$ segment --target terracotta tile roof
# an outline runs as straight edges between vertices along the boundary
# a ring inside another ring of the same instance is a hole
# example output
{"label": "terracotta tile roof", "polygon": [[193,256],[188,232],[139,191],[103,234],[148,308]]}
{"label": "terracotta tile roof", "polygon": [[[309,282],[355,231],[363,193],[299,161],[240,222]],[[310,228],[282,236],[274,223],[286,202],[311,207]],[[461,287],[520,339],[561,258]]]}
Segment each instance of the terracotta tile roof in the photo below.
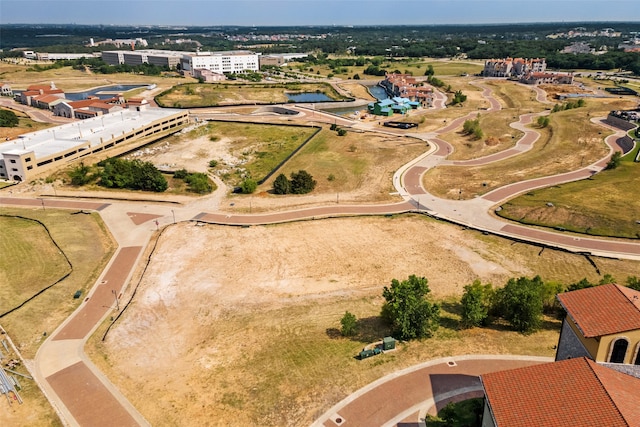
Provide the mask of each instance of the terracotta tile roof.
{"label": "terracotta tile roof", "polygon": [[613,284],[608,284],[559,294],[557,298],[586,338],[597,337],[632,330],[640,329],[640,292],[621,286]]}
{"label": "terracotta tile roof", "polygon": [[480,376],[497,427],[527,427],[588,426],[627,427],[640,425],[640,379],[619,372],[600,365],[586,358],[575,358],[551,363],[492,373]]}

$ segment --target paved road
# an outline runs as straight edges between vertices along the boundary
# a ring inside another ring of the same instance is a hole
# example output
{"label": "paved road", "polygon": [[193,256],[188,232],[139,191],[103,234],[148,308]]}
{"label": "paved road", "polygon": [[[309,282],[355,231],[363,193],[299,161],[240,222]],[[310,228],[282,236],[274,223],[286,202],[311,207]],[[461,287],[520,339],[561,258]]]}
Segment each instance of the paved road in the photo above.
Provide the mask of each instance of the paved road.
{"label": "paved road", "polygon": [[[432,360],[401,371],[392,373],[357,391],[334,406],[316,420],[311,427],[395,426],[402,422],[417,426],[427,413],[434,415],[449,402],[483,396],[479,375],[501,370],[512,369],[536,364],[552,362],[552,358],[537,357],[468,355]],[[361,363],[371,363],[375,358],[362,360]],[[375,357],[385,357],[384,354]]]}
{"label": "paved road", "polygon": [[[24,199],[11,197],[0,197],[0,204],[98,211],[119,244],[119,248],[103,275],[99,278],[86,301],[50,337],[41,347],[36,357],[36,377],[55,406],[61,411],[66,422],[72,425],[105,425],[106,413],[120,425],[147,425],[146,421],[88,359],[84,353],[84,343],[99,322],[112,312],[114,300],[123,290],[140,255],[156,228],[174,222],[188,220],[231,225],[254,225],[352,215],[382,215],[413,211],[425,212],[435,217],[520,240],[605,256],[640,259],[640,245],[628,241],[596,239],[538,230],[506,223],[488,213],[499,202],[530,189],[581,178],[601,170],[608,157],[579,171],[506,186],[474,200],[444,200],[430,194],[422,187],[421,178],[425,171],[445,162],[453,147],[437,137],[440,133],[450,132],[477,113],[470,113],[451,122],[435,133],[412,135],[430,142],[430,150],[401,168],[394,176],[393,183],[404,202],[385,205],[335,205],[266,214],[236,215],[204,211],[198,208],[198,202],[184,206],[170,206],[149,202],[144,205],[112,200],[108,203],[62,200],[55,198]],[[425,401],[418,396],[431,386],[435,403],[478,391],[467,376],[485,372],[491,364],[466,361],[454,369],[450,366],[442,371],[409,371],[403,380],[382,382],[391,396],[403,394],[411,384],[417,385],[416,399],[394,399],[395,404],[386,406],[376,401],[378,393],[365,393],[347,399],[338,411],[343,424],[357,425],[356,420],[370,419],[371,425],[392,425],[420,413]],[[537,139],[536,133],[523,127],[525,134],[512,150],[473,161],[487,163],[525,152]],[[446,375],[459,387],[441,392],[438,388],[424,380],[424,375]],[[491,104],[490,110],[499,109],[500,105],[486,88],[483,92]],[[317,120],[332,122],[335,116],[312,111]],[[371,130],[371,125],[343,120],[355,129]],[[612,151],[616,150],[615,140],[624,132],[618,132],[606,140]],[[322,422],[326,425],[336,425],[337,409]],[[524,114],[516,126],[522,126],[533,117]],[[302,110],[299,116],[308,118],[308,111]],[[476,163],[458,162],[459,167]],[[418,402],[407,409],[406,404]],[[365,399],[365,394],[375,400]]]}

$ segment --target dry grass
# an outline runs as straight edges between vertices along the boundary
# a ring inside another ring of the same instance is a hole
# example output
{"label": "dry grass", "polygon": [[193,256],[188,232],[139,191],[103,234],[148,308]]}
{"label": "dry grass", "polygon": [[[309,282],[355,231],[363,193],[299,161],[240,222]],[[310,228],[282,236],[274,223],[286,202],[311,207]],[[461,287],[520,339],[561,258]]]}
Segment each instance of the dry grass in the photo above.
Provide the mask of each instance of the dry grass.
{"label": "dry grass", "polygon": [[[509,277],[541,275],[544,279],[568,283],[586,276],[594,282],[600,277],[584,257],[512,242],[413,215],[386,218],[338,219],[264,227],[238,228],[213,226],[203,227],[181,226],[164,234],[134,303],[103,344],[94,338],[89,345],[94,360],[153,425],[306,425],[348,394],[386,374],[432,358],[459,354],[496,353],[552,356],[558,339],[559,321],[547,318],[541,331],[527,336],[508,331],[500,325],[484,329],[461,330],[458,326],[460,309],[457,303],[463,286],[476,278],[501,286]],[[424,275],[443,308],[441,327],[433,339],[400,344],[399,351],[363,361],[353,359],[363,346],[390,333],[378,317],[382,303],[381,292],[392,278],[405,278],[410,274]],[[638,262],[595,259],[601,271],[622,278],[638,270]],[[339,320],[347,309],[359,318],[360,334],[352,340],[338,337]],[[206,261],[194,248],[207,249]],[[171,263],[180,252],[181,264]]]}
{"label": "dry grass", "polygon": [[[45,224],[50,231],[51,235],[68,257],[73,267],[73,271],[67,278],[15,312],[8,315],[2,319],[2,324],[26,359],[33,358],[38,347],[44,339],[43,332],[52,332],[80,303],[82,299],[76,300],[71,297],[78,290],[83,290],[85,294],[92,286],[115,250],[115,245],[104,225],[97,214],[83,215],[74,215],[69,211],[49,209],[19,209],[3,207],[2,213],[8,215],[17,215],[37,219]],[[11,247],[21,248],[24,259],[37,261],[41,256],[36,252],[42,248],[42,241],[35,245],[21,239],[11,243]],[[0,288],[16,286],[8,283],[9,279],[15,281],[22,277],[29,277],[33,266],[29,263],[21,262],[13,272],[15,275],[0,282]],[[6,231],[20,237],[15,228]]]}
{"label": "dry grass", "polygon": [[95,87],[116,84],[157,84],[159,88],[167,88],[180,83],[191,82],[196,80],[189,78],[139,75],[130,73],[108,74],[96,74],[81,70],[75,70],[71,67],[66,67],[43,71],[26,71],[32,66],[19,64],[19,65],[0,62],[0,79],[11,84],[14,89],[26,89],[27,86],[41,84],[48,85],[53,81],[58,88],[68,91],[77,91],[89,89]]}
{"label": "dry grass", "polygon": [[[43,225],[31,220],[20,218],[0,216],[0,251],[3,255],[0,259],[0,314],[16,307],[55,282],[71,271],[71,267],[50,238]],[[29,267],[25,268],[25,261],[29,259]]]}
{"label": "dry grass", "polygon": [[325,83],[291,83],[281,84],[257,83],[253,84],[243,83],[226,83],[200,84],[188,84],[176,86],[166,92],[159,95],[156,99],[159,104],[169,107],[188,108],[227,105],[260,104],[287,103],[289,98],[285,94],[292,93],[322,92],[332,100],[340,100],[344,98],[338,94],[333,87]]}
{"label": "dry grass", "polygon": [[457,197],[459,188],[463,190],[463,197],[472,198],[508,184],[529,179],[571,171],[590,164],[603,157],[608,153],[608,149],[602,140],[610,133],[602,127],[591,122],[590,117],[605,116],[611,110],[628,108],[632,105],[630,101],[614,99],[594,100],[589,99],[586,107],[555,113],[550,116],[551,124],[548,128],[537,129],[542,135],[530,151],[489,165],[464,168],[447,166],[432,169],[425,174],[423,184],[430,192],[441,197]]}
{"label": "dry grass", "polygon": [[[2,318],[2,325],[25,359],[32,359],[45,337],[42,332],[52,332],[84,299],[72,299],[76,290],[88,291],[106,265],[116,247],[98,214],[84,215],[71,215],[70,211],[31,209],[19,209],[3,207],[0,212],[5,215],[19,215],[40,220],[48,227],[53,238],[67,255],[74,267],[71,275],[16,311]],[[59,260],[58,252],[47,244],[47,239],[38,237],[43,232],[37,227],[24,228],[28,223],[2,219],[3,260],[20,255],[20,262],[6,270],[10,276],[0,275],[0,289],[14,289],[18,286],[34,287],[25,280],[38,280],[36,288],[50,282],[48,269]],[[21,395],[26,403],[19,406],[13,405],[9,411],[0,410],[0,425],[39,425],[61,425],[53,410],[33,381],[21,379],[24,389]],[[42,260],[44,255],[55,258]],[[6,236],[13,237],[10,242],[6,241]],[[39,278],[34,277],[35,272],[39,273]]]}
{"label": "dry grass", "polygon": [[[389,194],[394,191],[392,184],[393,173],[402,165],[426,151],[427,147],[423,141],[411,138],[401,138],[373,133],[349,131],[344,137],[337,136],[336,132],[325,129],[317,135],[298,153],[282,167],[281,172],[288,176],[292,171],[307,170],[318,182],[313,194],[327,194],[333,197],[340,192],[340,200],[346,202],[376,202],[398,200]],[[265,192],[271,188],[275,175],[258,189]]]}
{"label": "dry grass", "polygon": [[54,124],[37,122],[31,120],[27,114],[16,110],[6,109],[14,112],[20,121],[16,127],[0,127],[0,141],[4,142],[8,138],[12,140],[23,134],[33,132],[54,126]]}

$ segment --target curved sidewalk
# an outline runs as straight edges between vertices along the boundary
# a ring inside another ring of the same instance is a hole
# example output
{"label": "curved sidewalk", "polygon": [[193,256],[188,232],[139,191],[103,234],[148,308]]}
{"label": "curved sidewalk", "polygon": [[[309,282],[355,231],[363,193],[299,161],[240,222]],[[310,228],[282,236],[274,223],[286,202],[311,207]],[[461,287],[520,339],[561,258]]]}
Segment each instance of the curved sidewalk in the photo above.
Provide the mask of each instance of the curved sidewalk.
{"label": "curved sidewalk", "polygon": [[[469,398],[483,396],[479,376],[487,373],[544,363],[552,362],[554,358],[540,357],[528,357],[501,355],[469,355],[435,359],[388,375],[366,386],[347,397],[327,411],[313,423],[311,427],[380,426],[394,426],[401,422],[405,422],[414,425],[422,421],[427,413],[434,414],[449,402]],[[360,362],[369,364],[370,360],[364,360]],[[375,357],[385,357],[383,354]]]}

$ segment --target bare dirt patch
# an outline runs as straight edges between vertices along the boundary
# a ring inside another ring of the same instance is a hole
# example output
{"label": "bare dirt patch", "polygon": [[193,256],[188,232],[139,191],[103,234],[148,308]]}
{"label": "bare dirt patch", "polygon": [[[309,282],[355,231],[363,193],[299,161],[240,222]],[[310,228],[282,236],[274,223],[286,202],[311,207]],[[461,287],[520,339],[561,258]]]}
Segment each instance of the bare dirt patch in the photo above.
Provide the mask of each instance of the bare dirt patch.
{"label": "bare dirt patch", "polygon": [[[531,337],[494,330],[467,332],[456,329],[454,320],[445,321],[436,339],[406,344],[399,351],[365,363],[352,358],[363,346],[387,332],[378,320],[382,288],[393,278],[405,278],[410,274],[425,275],[436,298],[460,294],[463,286],[476,278],[502,285],[506,278],[537,273],[561,280],[593,270],[583,258],[550,251],[538,254],[539,249],[511,242],[415,216],[386,218],[337,219],[261,227],[242,228],[213,226],[178,225],[164,232],[135,299],[121,321],[112,330],[104,344],[90,344],[96,362],[153,425],[308,425],[315,417],[349,393],[383,375],[422,360],[458,352],[497,353],[515,351],[526,354],[553,355],[552,347],[557,341],[556,325]],[[346,309],[356,314],[365,333],[354,340],[336,338],[334,331]],[[453,319],[452,303],[443,305],[443,317]]]}

